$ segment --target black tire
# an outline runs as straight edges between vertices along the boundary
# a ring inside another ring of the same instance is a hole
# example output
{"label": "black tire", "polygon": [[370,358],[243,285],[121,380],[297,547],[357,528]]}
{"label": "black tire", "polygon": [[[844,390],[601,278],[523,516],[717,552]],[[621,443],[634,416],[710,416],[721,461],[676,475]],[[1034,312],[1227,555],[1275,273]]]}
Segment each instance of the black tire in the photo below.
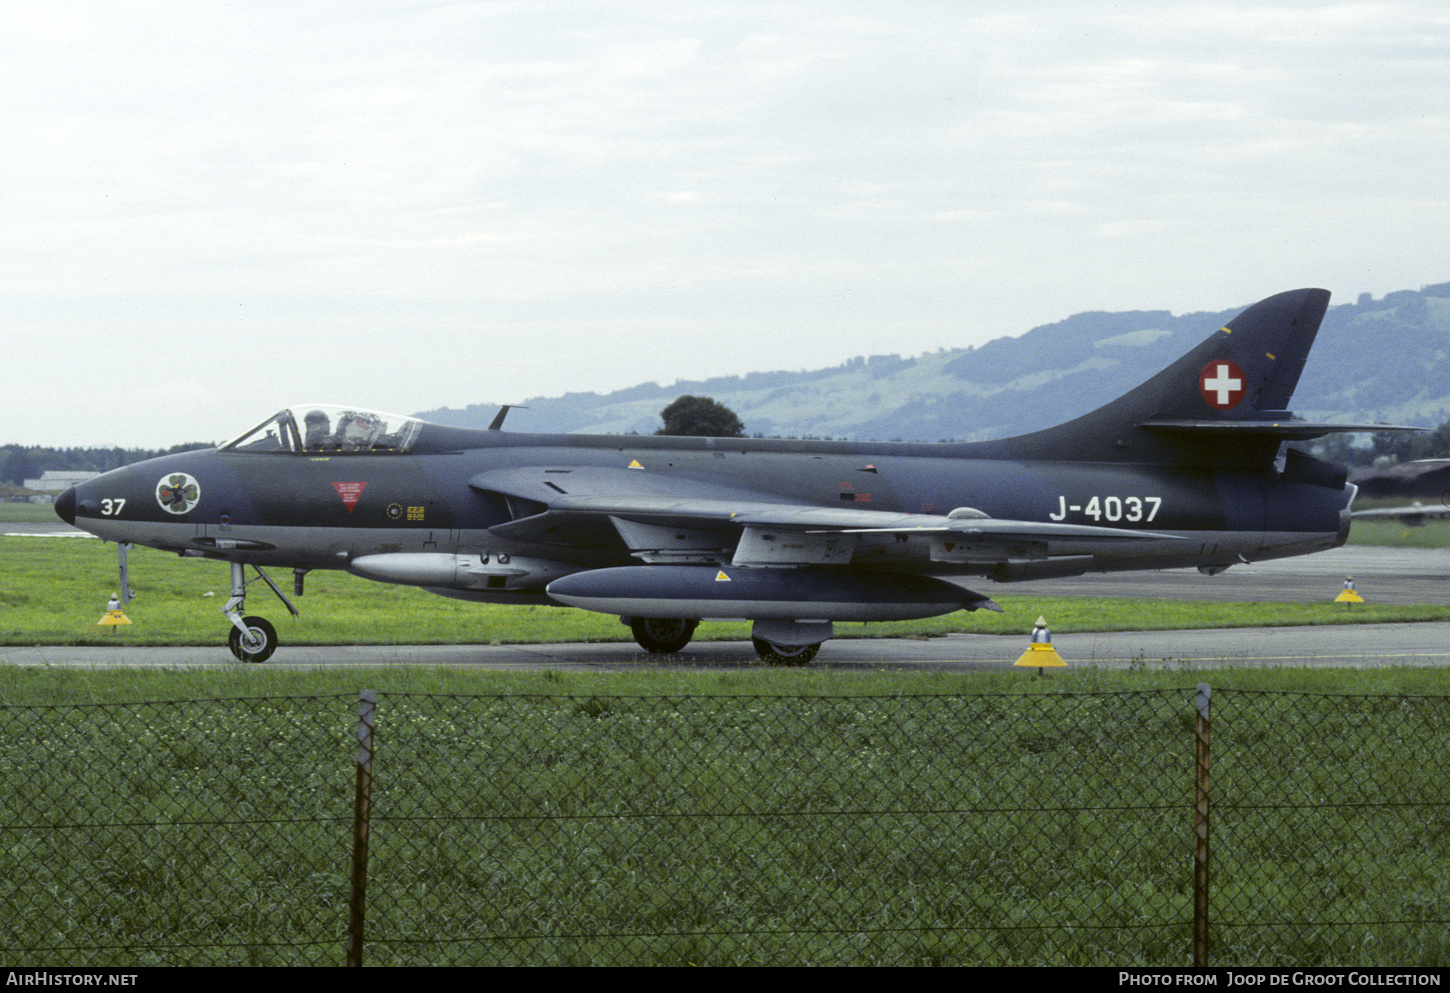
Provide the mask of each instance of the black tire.
{"label": "black tire", "polygon": [[698,624],[695,620],[671,618],[632,618],[630,624],[631,630],[637,643],[648,652],[657,654],[678,652],[689,643]]}
{"label": "black tire", "polygon": [[759,638],[753,638],[752,642],[757,653],[762,660],[772,665],[795,666],[805,666],[811,662],[821,647],[821,643],[801,646],[784,646],[776,645]]}
{"label": "black tire", "polygon": [[248,616],[243,618],[243,622],[253,638],[260,639],[260,646],[254,649],[248,649],[243,644],[241,633],[234,625],[229,635],[228,645],[232,653],[239,661],[253,663],[263,662],[270,658],[278,645],[278,638],[274,627],[265,619],[259,616]]}

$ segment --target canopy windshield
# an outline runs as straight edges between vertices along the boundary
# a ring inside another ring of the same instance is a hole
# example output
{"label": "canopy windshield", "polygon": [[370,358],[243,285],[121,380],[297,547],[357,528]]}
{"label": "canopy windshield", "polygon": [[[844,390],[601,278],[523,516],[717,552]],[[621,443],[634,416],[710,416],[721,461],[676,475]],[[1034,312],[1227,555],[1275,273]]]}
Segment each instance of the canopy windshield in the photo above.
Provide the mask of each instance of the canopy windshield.
{"label": "canopy windshield", "polygon": [[411,448],[423,422],[407,416],[325,404],[305,404],[282,410],[242,435],[222,446],[222,450],[242,452],[279,452],[345,454],[381,454],[406,452]]}

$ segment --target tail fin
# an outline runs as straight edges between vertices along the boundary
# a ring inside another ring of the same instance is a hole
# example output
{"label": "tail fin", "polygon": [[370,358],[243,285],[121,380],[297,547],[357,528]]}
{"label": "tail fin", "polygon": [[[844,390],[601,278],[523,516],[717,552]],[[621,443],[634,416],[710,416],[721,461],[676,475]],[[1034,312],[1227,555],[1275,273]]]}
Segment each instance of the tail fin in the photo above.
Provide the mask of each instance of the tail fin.
{"label": "tail fin", "polygon": [[1005,440],[1012,457],[1080,461],[1170,464],[1266,466],[1275,459],[1281,441],[1290,438],[1312,438],[1332,431],[1365,430],[1369,426],[1313,424],[1293,418],[1287,407],[1329,303],[1330,292],[1322,289],[1300,289],[1274,295],[1248,308],[1178,361],[1123,396],[1090,413],[1056,427]]}

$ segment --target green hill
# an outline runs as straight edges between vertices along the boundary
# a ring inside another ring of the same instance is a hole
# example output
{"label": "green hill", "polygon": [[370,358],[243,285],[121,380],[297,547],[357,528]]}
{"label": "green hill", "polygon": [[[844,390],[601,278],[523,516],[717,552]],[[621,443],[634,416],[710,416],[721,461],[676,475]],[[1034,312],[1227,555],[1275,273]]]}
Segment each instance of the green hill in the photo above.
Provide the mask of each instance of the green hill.
{"label": "green hill", "polygon": [[[892,440],[986,439],[1039,429],[1095,408],[1159,370],[1239,312],[1247,303],[1220,311],[1174,315],[1167,311],[1097,312],[1083,313],[975,348],[948,350],[907,358],[896,355],[858,357],[834,367],[804,372],[763,372],[699,381],[637,385],[608,394],[576,393],[525,401],[530,409],[509,415],[510,430],[651,434],[660,424],[659,411],[679,394],[710,395],[736,412],[752,435]],[[1429,426],[1445,422],[1450,404],[1450,282],[1330,307],[1293,403],[1300,416],[1348,421],[1389,421]],[[497,411],[497,401],[486,400],[462,409],[443,408],[420,413],[432,421],[485,428]]]}

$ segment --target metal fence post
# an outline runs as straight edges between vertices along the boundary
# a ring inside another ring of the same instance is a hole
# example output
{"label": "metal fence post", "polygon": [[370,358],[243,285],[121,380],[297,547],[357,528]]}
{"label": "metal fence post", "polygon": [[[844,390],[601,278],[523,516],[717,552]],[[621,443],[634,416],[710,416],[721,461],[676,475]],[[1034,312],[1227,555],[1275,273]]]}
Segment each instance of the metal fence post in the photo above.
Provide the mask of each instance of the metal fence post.
{"label": "metal fence post", "polygon": [[1193,966],[1206,967],[1208,963],[1209,878],[1210,748],[1210,721],[1211,686],[1205,683],[1197,686],[1195,701],[1196,711],[1195,734],[1195,802],[1194,823],[1195,841],[1194,864],[1194,913]]}
{"label": "metal fence post", "polygon": [[369,832],[376,698],[376,690],[361,690],[359,701],[357,731],[356,778],[353,830],[353,844],[347,951],[347,966],[360,967],[362,963],[366,884],[368,866]]}

